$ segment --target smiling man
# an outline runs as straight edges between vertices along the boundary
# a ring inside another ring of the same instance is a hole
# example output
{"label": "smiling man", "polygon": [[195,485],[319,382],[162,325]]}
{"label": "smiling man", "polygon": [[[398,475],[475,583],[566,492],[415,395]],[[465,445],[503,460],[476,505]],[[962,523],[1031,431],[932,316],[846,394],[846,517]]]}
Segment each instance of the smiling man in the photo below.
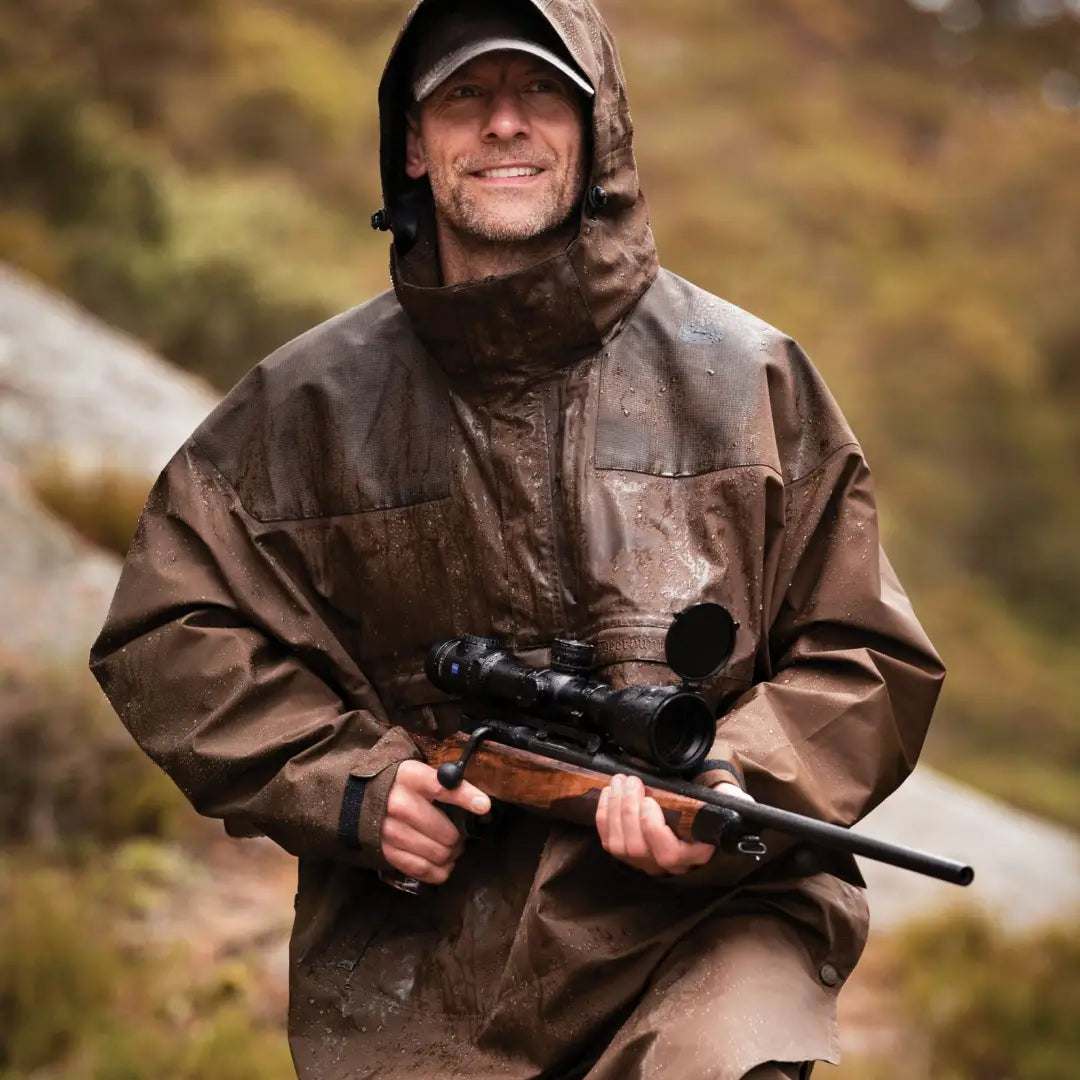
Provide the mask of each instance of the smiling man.
{"label": "smiling man", "polygon": [[[428,65],[422,57],[413,89],[416,104],[408,119],[405,173],[414,180],[428,179],[437,211],[436,226],[444,285],[505,274],[564,250],[576,231],[573,215],[581,199],[584,169],[583,98],[593,93],[586,81],[551,51],[513,35],[515,28],[511,19],[457,17],[431,29],[424,40],[428,52],[449,52]],[[448,46],[465,35],[466,44],[455,49]]]}
{"label": "smiling man", "polygon": [[[663,640],[672,613],[704,599],[724,605],[738,622],[732,660],[702,688],[717,708],[716,742],[698,783],[734,785],[771,804],[836,823],[852,824],[896,787],[915,763],[941,682],[942,668],[878,544],[871,479],[857,441],[806,355],[783,333],[659,267],[635,163],[623,77],[612,38],[591,0],[421,0],[394,47],[379,89],[383,205],[372,224],[392,231],[390,291],[306,333],[255,367],[177,453],[151,494],[91,665],[126,725],[203,813],[221,817],[234,835],[266,834],[300,858],[291,964],[290,1043],[303,1079],[754,1080],[807,1077],[815,1059],[836,1060],[835,997],[860,956],[868,917],[854,861],[777,840],[763,863],[678,839],[635,779],[616,777],[600,799],[594,830],[506,809],[484,836],[466,841],[442,807],[485,813],[490,800],[470,783],[445,791],[413,738],[457,731],[462,710],[423,677],[430,644],[467,633],[494,634],[543,663],[556,636],[592,642],[596,676],[617,685],[671,681]],[[417,896],[398,891],[403,875],[428,884]]]}

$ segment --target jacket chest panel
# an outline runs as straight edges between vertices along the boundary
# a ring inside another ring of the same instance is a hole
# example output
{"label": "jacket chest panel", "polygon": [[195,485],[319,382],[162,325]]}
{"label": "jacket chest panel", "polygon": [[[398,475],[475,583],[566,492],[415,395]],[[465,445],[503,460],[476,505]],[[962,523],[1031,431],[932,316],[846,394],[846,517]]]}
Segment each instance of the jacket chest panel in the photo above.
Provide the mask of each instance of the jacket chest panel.
{"label": "jacket chest panel", "polygon": [[574,591],[565,559],[563,478],[567,436],[559,417],[560,390],[551,387],[524,392],[498,407],[480,407],[451,398],[445,450],[449,480],[448,496],[414,504],[297,523],[289,529],[302,571],[331,613],[330,618],[349,651],[376,682],[418,670],[426,648],[442,637],[467,633],[498,633],[527,644],[549,641],[565,630],[567,601]]}
{"label": "jacket chest panel", "polygon": [[603,639],[601,654],[620,660],[660,661],[663,657],[663,633],[675,612],[703,600],[722,604],[738,623],[735,651],[724,674],[749,681],[764,633],[763,612],[768,608],[770,554],[776,541],[774,508],[783,491],[767,469],[739,469],[679,479],[589,467],[582,472],[582,512],[587,516],[578,551],[581,590],[589,599],[588,635]]}
{"label": "jacket chest panel", "polygon": [[425,650],[442,636],[498,632],[522,647],[541,645],[566,632],[603,639],[601,657],[607,663],[663,663],[663,632],[676,610],[705,599],[724,604],[741,626],[727,675],[748,679],[761,637],[762,610],[768,606],[767,560],[782,490],[768,468],[739,468],[687,477],[656,476],[594,465],[597,383],[595,368],[578,378],[546,383],[496,407],[451,400],[446,449],[451,493],[446,498],[304,524],[301,555],[317,592],[330,604],[349,651],[376,682],[417,677]]}

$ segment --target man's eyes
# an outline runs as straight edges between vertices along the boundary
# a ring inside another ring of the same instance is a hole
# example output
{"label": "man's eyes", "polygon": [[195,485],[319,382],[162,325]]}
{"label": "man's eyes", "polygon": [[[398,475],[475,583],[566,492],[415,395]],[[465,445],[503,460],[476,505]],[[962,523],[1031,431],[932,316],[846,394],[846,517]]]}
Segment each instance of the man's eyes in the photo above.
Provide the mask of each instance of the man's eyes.
{"label": "man's eyes", "polygon": [[[531,80],[522,87],[522,93],[556,94],[563,92],[561,84],[555,79],[545,77]],[[487,92],[484,87],[476,84],[459,84],[448,89],[446,97],[455,100],[481,98]]]}
{"label": "man's eyes", "polygon": [[475,85],[463,84],[450,89],[447,96],[451,98],[457,99],[479,97],[482,93],[481,88]]}

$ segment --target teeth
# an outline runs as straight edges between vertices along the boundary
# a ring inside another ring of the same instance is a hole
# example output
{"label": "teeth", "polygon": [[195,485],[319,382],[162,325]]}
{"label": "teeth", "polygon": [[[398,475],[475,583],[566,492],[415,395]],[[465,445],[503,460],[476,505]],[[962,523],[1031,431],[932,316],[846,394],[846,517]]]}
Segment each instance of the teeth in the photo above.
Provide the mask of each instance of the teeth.
{"label": "teeth", "polygon": [[536,167],[507,167],[482,170],[477,174],[484,178],[508,178],[532,176],[539,174],[541,170]]}

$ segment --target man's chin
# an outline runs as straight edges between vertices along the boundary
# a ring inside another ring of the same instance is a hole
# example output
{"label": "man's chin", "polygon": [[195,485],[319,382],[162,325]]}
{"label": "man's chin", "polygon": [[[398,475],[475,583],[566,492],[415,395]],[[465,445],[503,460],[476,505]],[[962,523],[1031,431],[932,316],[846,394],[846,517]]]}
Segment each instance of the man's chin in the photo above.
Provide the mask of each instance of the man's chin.
{"label": "man's chin", "polygon": [[478,215],[466,224],[462,231],[476,240],[496,244],[520,244],[538,240],[560,231],[566,224],[566,218],[553,219],[551,215],[540,217],[533,215],[521,216],[510,214],[488,214],[484,216]]}

